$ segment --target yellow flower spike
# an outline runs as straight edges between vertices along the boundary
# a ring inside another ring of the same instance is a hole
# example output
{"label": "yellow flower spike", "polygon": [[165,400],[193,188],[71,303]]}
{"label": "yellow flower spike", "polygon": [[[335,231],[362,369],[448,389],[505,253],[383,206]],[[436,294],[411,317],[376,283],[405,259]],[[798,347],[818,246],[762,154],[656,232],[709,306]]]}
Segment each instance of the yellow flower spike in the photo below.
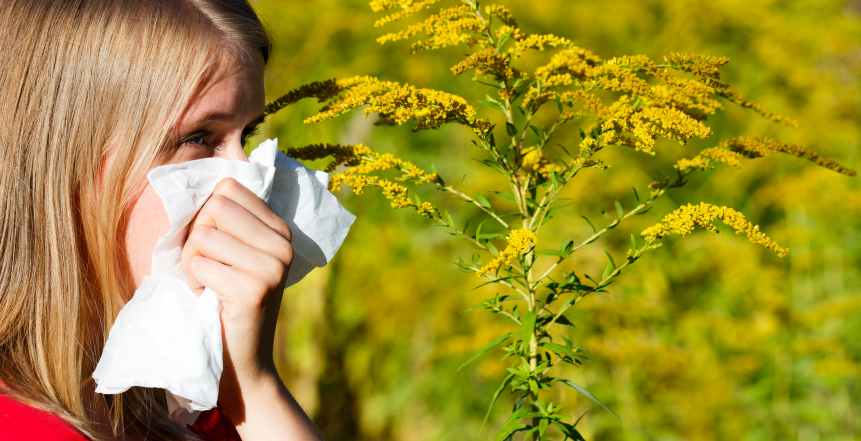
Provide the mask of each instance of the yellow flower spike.
{"label": "yellow flower spike", "polygon": [[750,242],[761,245],[775,252],[781,257],[785,256],[790,250],[781,247],[759,230],[759,227],[752,224],[745,219],[744,215],[731,208],[719,207],[705,203],[701,203],[697,206],[690,204],[680,207],[663,218],[660,223],[641,232],[641,236],[648,242],[673,234],[684,236],[692,232],[697,227],[710,231],[717,232],[716,227],[711,223],[718,219],[736,231],[736,234],[746,234]]}
{"label": "yellow flower spike", "polygon": [[535,232],[523,229],[519,229],[511,232],[507,238],[508,244],[504,250],[500,252],[499,256],[477,271],[479,277],[496,271],[503,265],[509,265],[516,259],[530,251],[537,242],[537,236]]}
{"label": "yellow flower spike", "polygon": [[491,74],[494,75],[494,80],[500,82],[511,80],[522,79],[526,77],[524,73],[510,66],[511,56],[507,54],[497,54],[494,48],[488,48],[472,54],[466,59],[451,68],[454,75],[459,75],[469,70],[476,69],[475,79]]}
{"label": "yellow flower spike", "polygon": [[754,137],[750,138],[742,137],[741,138],[733,139],[720,143],[719,147],[739,154],[749,158],[755,158],[764,156],[774,153],[784,153],[793,156],[806,159],[818,165],[845,175],[852,176],[856,175],[855,171],[836,162],[822,157],[817,153],[811,150],[806,149],[793,144],[783,142],[765,137]]}
{"label": "yellow flower spike", "polygon": [[544,51],[546,45],[553,47],[564,47],[568,48],[573,47],[573,42],[567,39],[550,34],[544,35],[539,35],[531,34],[516,40],[518,40],[513,52],[520,52],[529,49]]}
{"label": "yellow flower spike", "polygon": [[537,175],[546,178],[557,168],[537,148],[532,147],[532,149],[522,157],[522,165],[521,169],[527,177],[532,177],[533,175]]}

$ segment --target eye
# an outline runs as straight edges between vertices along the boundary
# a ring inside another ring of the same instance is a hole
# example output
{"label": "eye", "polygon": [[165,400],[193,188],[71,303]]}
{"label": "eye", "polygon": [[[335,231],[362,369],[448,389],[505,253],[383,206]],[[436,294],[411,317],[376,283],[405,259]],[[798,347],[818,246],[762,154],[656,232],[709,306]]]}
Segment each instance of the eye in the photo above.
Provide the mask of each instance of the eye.
{"label": "eye", "polygon": [[245,147],[251,138],[260,134],[259,125],[252,128],[247,128],[243,131],[242,136],[241,143],[242,147]]}
{"label": "eye", "polygon": [[206,148],[206,138],[214,134],[215,132],[213,129],[208,131],[196,132],[186,137],[178,143],[178,147],[202,148]]}

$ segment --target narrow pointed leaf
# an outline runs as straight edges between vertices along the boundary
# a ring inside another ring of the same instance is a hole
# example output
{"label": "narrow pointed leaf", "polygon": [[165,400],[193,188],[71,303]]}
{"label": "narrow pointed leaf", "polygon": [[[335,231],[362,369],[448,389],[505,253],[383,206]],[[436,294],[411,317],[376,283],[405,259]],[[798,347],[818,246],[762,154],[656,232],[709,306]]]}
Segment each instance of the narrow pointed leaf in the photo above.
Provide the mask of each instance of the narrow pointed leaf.
{"label": "narrow pointed leaf", "polygon": [[537,315],[534,311],[528,311],[521,319],[521,329],[520,334],[522,341],[526,344],[530,343],[531,336],[534,330],[536,321]]}
{"label": "narrow pointed leaf", "polygon": [[595,402],[604,408],[614,416],[621,422],[621,419],[611,410],[580,385],[569,380],[557,379],[557,381],[561,381],[568,385],[579,392]]}
{"label": "narrow pointed leaf", "polygon": [[588,224],[591,228],[593,232],[593,234],[597,232],[596,228],[594,226],[589,219],[584,216],[581,216]]}
{"label": "narrow pointed leaf", "polygon": [[485,426],[494,405],[496,401],[501,393],[510,382],[514,376],[514,374],[509,374],[504,380],[500,386],[494,394],[490,403],[484,419],[483,423],[479,432],[480,435],[483,430],[484,425]]}
{"label": "narrow pointed leaf", "polygon": [[623,216],[624,212],[621,205],[618,200],[615,200],[614,198],[614,204],[617,211],[617,213],[620,219]]}
{"label": "narrow pointed leaf", "polygon": [[513,333],[508,333],[498,338],[483,348],[469,359],[465,362],[457,369],[458,371],[476,359],[484,353],[499,344],[511,337],[517,334],[517,332],[511,332]]}

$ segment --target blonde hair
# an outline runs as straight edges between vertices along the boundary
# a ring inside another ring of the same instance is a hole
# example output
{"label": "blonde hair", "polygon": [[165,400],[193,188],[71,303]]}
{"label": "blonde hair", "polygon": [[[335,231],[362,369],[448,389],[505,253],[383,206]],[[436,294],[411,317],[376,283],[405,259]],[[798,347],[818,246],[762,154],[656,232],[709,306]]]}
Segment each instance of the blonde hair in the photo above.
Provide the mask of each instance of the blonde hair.
{"label": "blonde hair", "polygon": [[[121,294],[130,290],[122,249],[125,207],[137,196],[147,171],[174,145],[171,127],[203,81],[211,75],[225,52],[243,58],[260,49],[268,60],[270,44],[264,27],[246,0],[4,0],[0,16],[0,146],[7,149],[0,157],[0,379],[5,385],[0,391],[18,400],[56,414],[93,439],[104,438],[106,429],[97,427],[95,416],[98,406],[110,410],[114,435],[121,431],[154,439],[193,437],[192,433],[167,418],[162,390],[135,388],[121,395],[106,397],[94,394],[91,376],[110,328],[122,304]],[[102,163],[110,147],[116,152],[111,168],[102,180]]]}

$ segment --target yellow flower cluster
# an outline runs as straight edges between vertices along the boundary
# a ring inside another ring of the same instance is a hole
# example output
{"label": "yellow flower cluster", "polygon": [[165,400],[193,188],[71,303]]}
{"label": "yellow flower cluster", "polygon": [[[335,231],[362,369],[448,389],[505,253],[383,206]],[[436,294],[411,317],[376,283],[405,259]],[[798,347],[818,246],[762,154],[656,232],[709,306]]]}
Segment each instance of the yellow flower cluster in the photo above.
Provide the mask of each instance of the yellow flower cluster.
{"label": "yellow flower cluster", "polygon": [[852,176],[856,175],[855,171],[836,162],[822,157],[816,152],[788,143],[783,142],[765,137],[740,137],[742,138],[733,139],[720,143],[719,147],[735,152],[749,158],[755,158],[765,156],[772,153],[784,153],[793,156],[806,159],[818,165],[845,175]]}
{"label": "yellow flower cluster", "polygon": [[385,25],[408,17],[424,9],[428,9],[433,5],[443,0],[370,0],[371,9],[375,12],[379,12],[397,7],[402,7],[402,11],[388,15],[376,21],[375,27],[380,27]]}
{"label": "yellow flower cluster", "polygon": [[442,124],[454,122],[469,126],[477,133],[485,133],[490,127],[489,122],[475,118],[476,113],[475,109],[467,104],[466,100],[453,94],[427,89],[419,89],[412,86],[401,86],[377,97],[371,99],[368,107],[364,109],[365,114],[378,113],[392,117],[396,123],[400,125],[411,119],[417,120],[417,124],[414,128],[415,131],[422,130],[438,129]]}
{"label": "yellow flower cluster", "polygon": [[[371,151],[367,146],[359,145],[342,147],[338,149],[329,149],[335,154],[340,155],[342,163],[352,166],[342,173],[332,175],[329,184],[330,191],[338,191],[342,184],[350,186],[356,194],[362,194],[367,186],[379,187],[386,198],[391,200],[391,207],[396,208],[414,207],[420,215],[431,217],[436,213],[436,208],[428,202],[418,203],[408,197],[408,189],[402,185],[377,176],[369,176],[370,173],[392,169],[400,170],[404,174],[396,179],[400,181],[412,181],[418,184],[425,184],[437,181],[437,175],[433,173],[429,174],[413,164],[395,157],[389,153],[379,153]],[[298,153],[313,157],[317,153],[324,153],[326,149],[309,149]],[[352,151],[348,151],[348,147],[352,147]]]}
{"label": "yellow flower cluster", "polygon": [[550,77],[560,75],[581,79],[586,79],[594,69],[602,64],[602,59],[587,50],[574,47],[555,54],[547,65],[539,67],[536,71],[536,77],[543,82],[547,82]]}
{"label": "yellow flower cluster", "polygon": [[742,164],[740,159],[744,158],[744,155],[721,147],[711,147],[702,151],[692,159],[682,159],[675,164],[674,168],[680,171],[695,170],[704,170],[711,169],[709,159],[730,165],[736,168],[740,168]]}
{"label": "yellow flower cluster", "polygon": [[463,4],[455,7],[441,9],[438,14],[434,14],[420,23],[409,26],[407,30],[386,34],[376,40],[381,44],[406,39],[423,32],[430,38],[416,42],[410,47],[413,53],[424,50],[432,50],[460,44],[467,43],[471,46],[476,44],[485,45],[485,41],[474,36],[476,34],[480,34],[486,31],[486,25],[484,21],[472,14],[473,10],[467,5]]}
{"label": "yellow flower cluster", "polygon": [[698,119],[704,119],[708,115],[714,114],[716,110],[720,110],[724,108],[721,102],[713,96],[717,92],[714,88],[696,80],[674,76],[667,71],[653,64],[643,69],[644,73],[660,80],[662,84],[652,86],[651,98],[658,102],[678,108]]}
{"label": "yellow flower cluster", "polygon": [[494,80],[498,82],[505,82],[512,80],[522,79],[527,76],[517,69],[510,66],[511,56],[507,54],[498,54],[494,48],[489,48],[478,51],[472,54],[466,59],[451,68],[454,75],[459,75],[469,70],[476,69],[475,79],[491,74],[494,75]]}
{"label": "yellow flower cluster", "polygon": [[503,264],[509,265],[516,259],[529,252],[537,241],[537,236],[535,232],[523,229],[519,229],[511,232],[507,238],[508,244],[504,250],[497,257],[477,271],[478,277],[497,271]]}
{"label": "yellow flower cluster", "polygon": [[573,47],[573,42],[567,39],[550,34],[542,35],[531,34],[517,39],[515,46],[508,51],[516,53],[529,49],[544,51],[545,49],[545,45],[553,47]]}
{"label": "yellow flower cluster", "polygon": [[558,96],[560,101],[567,107],[573,107],[576,102],[582,103],[582,109],[575,112],[565,111],[561,116],[562,119],[568,120],[576,118],[584,118],[588,117],[602,119],[612,116],[607,108],[596,95],[580,90],[576,91],[568,91],[564,92]]}
{"label": "yellow flower cluster", "polygon": [[[619,100],[609,107],[608,111],[612,116],[602,124],[602,132],[610,137],[608,144],[619,144],[634,147],[637,151],[641,151],[654,155],[652,148],[659,136],[675,140],[683,144],[688,140],[694,137],[705,138],[712,134],[711,130],[701,122],[679,110],[667,107],[656,107],[636,108],[632,105],[628,96],[622,96]],[[622,132],[631,132],[638,138],[631,145],[629,137],[620,136]]]}
{"label": "yellow flower cluster", "polygon": [[381,114],[381,120],[376,124],[402,124],[411,119],[417,121],[414,131],[423,130],[438,129],[442,124],[454,122],[470,126],[477,134],[482,135],[490,130],[491,125],[488,121],[476,118],[476,112],[463,98],[443,92],[427,89],[418,89],[412,86],[381,80],[368,76],[357,76],[333,82],[329,89],[345,92],[339,97],[336,93],[327,95],[327,99],[332,99],[319,113],[306,119],[305,124],[331,119],[363,105],[369,105],[363,110],[366,115],[377,113]]}
{"label": "yellow flower cluster", "polygon": [[522,158],[521,169],[527,179],[540,176],[541,177],[546,178],[557,168],[552,163],[540,150],[533,146]]}
{"label": "yellow flower cluster", "polygon": [[399,83],[386,81],[382,81],[376,78],[368,76],[357,76],[336,81],[336,86],[342,91],[346,91],[343,95],[336,98],[323,107],[319,113],[304,120],[306,124],[317,122],[334,118],[363,105],[367,104],[376,97],[400,87]]}
{"label": "yellow flower cluster", "polygon": [[720,67],[726,64],[731,60],[727,57],[722,57],[693,53],[673,53],[664,57],[665,61],[675,69],[690,73],[708,85],[719,88],[726,88],[729,86],[724,83],[720,82]]}
{"label": "yellow flower cluster", "polygon": [[674,53],[663,58],[674,69],[690,73],[702,83],[713,88],[715,93],[743,107],[752,109],[763,116],[776,122],[795,127],[799,125],[793,120],[774,113],[766,109],[761,105],[749,100],[720,80],[719,68],[729,62],[729,58],[698,54],[684,53]]}
{"label": "yellow flower cluster", "polygon": [[752,224],[745,219],[744,215],[731,208],[719,207],[705,203],[697,205],[689,204],[681,207],[664,217],[662,222],[643,231],[640,235],[648,242],[673,234],[684,236],[690,233],[697,227],[714,232],[719,232],[713,224],[714,220],[720,220],[735,230],[737,234],[746,234],[749,240],[753,243],[761,245],[775,252],[782,257],[786,255],[789,250],[781,247],[759,230],[759,227]]}
{"label": "yellow flower cluster", "polygon": [[485,11],[487,14],[497,18],[504,24],[513,28],[519,28],[515,18],[508,8],[500,5],[490,5],[485,8]]}

